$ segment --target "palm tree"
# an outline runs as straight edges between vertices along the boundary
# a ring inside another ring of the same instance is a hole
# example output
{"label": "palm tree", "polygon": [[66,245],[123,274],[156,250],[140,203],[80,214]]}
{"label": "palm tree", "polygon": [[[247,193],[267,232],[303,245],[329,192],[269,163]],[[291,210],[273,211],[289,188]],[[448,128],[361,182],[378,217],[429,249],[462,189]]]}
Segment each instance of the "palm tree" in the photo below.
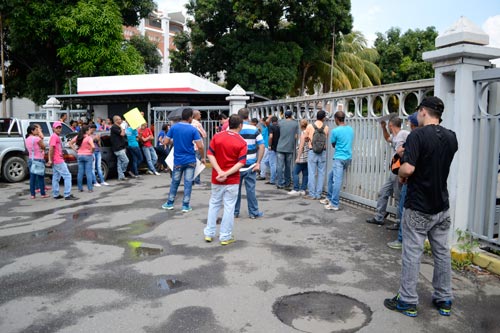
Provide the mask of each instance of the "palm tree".
{"label": "palm tree", "polygon": [[[357,31],[353,31],[346,35],[340,34],[338,44],[338,53],[335,54],[333,70],[333,91],[355,89],[355,88],[368,87],[381,84],[381,71],[375,63],[378,58],[378,53],[375,49],[367,47],[367,41],[361,32]],[[296,84],[295,91],[300,90],[300,95],[304,94],[306,90],[312,92],[314,86],[321,82],[324,92],[330,91],[330,83],[331,67],[330,60],[331,55],[329,47],[325,47],[319,59],[303,66],[306,70],[302,70],[302,77],[299,78],[300,88]]]}

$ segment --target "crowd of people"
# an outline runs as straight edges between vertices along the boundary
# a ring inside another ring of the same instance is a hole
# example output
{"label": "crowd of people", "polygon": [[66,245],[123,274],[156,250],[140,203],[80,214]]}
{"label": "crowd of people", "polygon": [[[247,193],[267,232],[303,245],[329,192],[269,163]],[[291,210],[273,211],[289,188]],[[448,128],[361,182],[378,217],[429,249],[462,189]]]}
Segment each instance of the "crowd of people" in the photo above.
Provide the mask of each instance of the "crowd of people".
{"label": "crowd of people", "polygon": [[[181,210],[185,214],[192,210],[190,203],[193,184],[199,182],[198,164],[206,164],[205,153],[212,167],[210,200],[204,236],[205,242],[212,242],[217,234],[217,215],[224,206],[219,235],[220,245],[227,245],[236,241],[233,235],[234,219],[240,217],[243,184],[246,192],[248,216],[252,219],[262,218],[264,213],[259,207],[256,191],[256,181],[262,180],[293,197],[302,195],[304,199],[320,201],[326,210],[338,211],[340,203],[340,195],[344,174],[351,162],[355,134],[353,128],[346,123],[346,114],[340,109],[334,113],[335,128],[331,130],[325,123],[327,113],[318,110],[315,122],[295,121],[291,111],[286,111],[282,120],[273,115],[260,120],[249,118],[249,110],[244,108],[229,117],[224,116],[218,129],[205,150],[204,139],[207,135],[201,124],[199,111],[185,108],[179,121],[169,126],[165,125],[156,139],[145,124],[138,130],[126,126],[120,116],[114,116],[110,129],[112,149],[117,158],[118,180],[123,181],[129,165],[127,150],[132,158],[129,174],[133,179],[138,177],[137,167],[144,154],[148,167],[148,173],[158,175],[156,168],[158,157],[153,145],[161,146],[161,161],[173,149],[172,181],[167,199],[161,208],[173,211],[180,181],[185,179]],[[384,138],[392,147],[394,156],[390,168],[390,175],[379,191],[376,214],[365,222],[377,225],[384,225],[389,197],[394,196],[398,208],[397,223],[388,227],[399,230],[397,240],[388,243],[389,248],[402,249],[402,271],[399,290],[396,296],[383,301],[386,307],[412,317],[417,316],[418,295],[416,291],[420,261],[426,237],[430,242],[435,263],[433,283],[434,288],[433,303],[441,315],[451,315],[452,296],[451,283],[451,260],[447,242],[450,225],[447,179],[453,157],[459,146],[454,133],[440,125],[444,104],[438,97],[426,97],[419,105],[416,112],[409,117],[411,132],[402,129],[402,120],[396,116],[380,123]],[[69,143],[78,153],[79,169],[77,183],[78,190],[83,191],[83,174],[87,179],[87,190],[92,193],[94,184],[107,185],[97,167],[98,158],[94,155],[99,145],[93,133],[97,126],[81,124],[78,135]],[[61,122],[54,122],[54,132],[49,141],[49,164],[53,167],[52,191],[54,199],[77,200],[71,193],[71,177],[62,157],[62,149],[60,137]],[[40,129],[35,125],[28,128],[26,143],[30,156],[30,165],[40,159],[45,147]],[[35,199],[35,188],[40,188],[41,197],[47,197],[43,178],[33,173],[30,177],[30,196]],[[334,149],[332,168],[327,172],[327,144]],[[64,197],[59,194],[59,179],[64,178]],[[327,194],[322,195],[326,176]],[[96,182],[95,170],[101,182]]]}

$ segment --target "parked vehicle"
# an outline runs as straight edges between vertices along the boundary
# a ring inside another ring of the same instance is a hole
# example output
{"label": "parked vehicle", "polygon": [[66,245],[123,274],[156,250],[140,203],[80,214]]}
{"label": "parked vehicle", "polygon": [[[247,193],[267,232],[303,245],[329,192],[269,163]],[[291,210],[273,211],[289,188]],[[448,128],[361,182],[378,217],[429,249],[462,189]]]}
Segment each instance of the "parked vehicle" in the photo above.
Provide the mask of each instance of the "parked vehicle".
{"label": "parked vehicle", "polygon": [[[28,125],[37,124],[41,127],[45,142],[48,146],[49,139],[53,132],[52,125],[55,121],[35,119],[0,118],[0,176],[8,182],[19,182],[24,180],[29,174],[27,166],[28,154],[25,145],[25,137]],[[71,128],[64,123],[61,135],[66,142],[66,136],[73,132]],[[70,161],[74,158],[63,150],[64,157]]]}

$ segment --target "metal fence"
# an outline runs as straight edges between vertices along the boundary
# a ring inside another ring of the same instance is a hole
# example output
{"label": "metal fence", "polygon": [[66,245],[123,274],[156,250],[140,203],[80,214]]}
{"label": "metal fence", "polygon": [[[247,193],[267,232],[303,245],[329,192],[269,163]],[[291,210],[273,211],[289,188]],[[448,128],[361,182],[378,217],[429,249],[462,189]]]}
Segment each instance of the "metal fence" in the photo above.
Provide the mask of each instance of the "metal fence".
{"label": "metal fence", "polygon": [[[285,111],[290,110],[294,113],[294,118],[301,119],[314,120],[319,110],[325,110],[328,115],[327,123],[330,129],[334,128],[333,113],[342,107],[347,114],[346,122],[355,130],[355,139],[353,145],[353,159],[344,179],[341,197],[371,207],[375,207],[379,189],[389,176],[389,162],[392,157],[390,146],[385,141],[383,137],[380,124],[377,120],[380,116],[395,113],[404,120],[413,112],[418,104],[425,96],[433,94],[434,80],[430,79],[347,91],[330,93],[321,95],[301,97],[250,104],[248,106],[253,117],[261,118],[270,115],[276,115],[281,118]],[[327,153],[328,166],[327,171],[331,168],[333,149],[329,147]],[[388,210],[395,214],[395,207],[391,206]],[[405,121],[405,129],[408,129]]]}
{"label": "metal fence", "polygon": [[473,125],[473,136],[472,149],[473,153],[472,164],[472,179],[469,224],[469,229],[474,236],[494,244],[500,246],[499,234],[500,230],[500,106],[500,68],[474,72],[473,77],[475,89],[476,108],[472,117]]}

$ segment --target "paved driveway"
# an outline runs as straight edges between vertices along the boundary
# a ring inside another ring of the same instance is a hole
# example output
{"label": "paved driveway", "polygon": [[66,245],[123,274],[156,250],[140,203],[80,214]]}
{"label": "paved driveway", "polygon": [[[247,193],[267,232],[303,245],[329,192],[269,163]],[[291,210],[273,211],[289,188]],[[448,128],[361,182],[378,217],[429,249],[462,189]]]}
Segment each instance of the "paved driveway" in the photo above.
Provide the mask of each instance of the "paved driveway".
{"label": "paved driveway", "polygon": [[[235,243],[226,247],[203,242],[203,229],[208,208],[209,188],[193,190],[192,200],[193,212],[181,214],[179,199],[173,212],[159,208],[165,200],[170,180],[167,174],[119,183],[112,181],[110,187],[95,188],[93,193],[75,193],[81,200],[72,202],[49,199],[29,200],[28,183],[0,184],[0,332],[295,332],[294,327],[307,332],[489,332],[499,331],[500,282],[496,276],[482,275],[469,278],[454,273],[453,281],[456,298],[451,318],[442,317],[430,306],[432,286],[432,259],[424,257],[419,288],[421,300],[418,318],[411,318],[386,310],[382,303],[384,298],[393,296],[399,285],[400,253],[385,246],[397,233],[364,222],[369,213],[343,205],[338,212],[325,211],[318,202],[291,197],[259,181],[257,188],[260,205],[266,218],[254,220],[247,218],[246,200],[235,225]],[[208,173],[201,179],[208,183]]]}

